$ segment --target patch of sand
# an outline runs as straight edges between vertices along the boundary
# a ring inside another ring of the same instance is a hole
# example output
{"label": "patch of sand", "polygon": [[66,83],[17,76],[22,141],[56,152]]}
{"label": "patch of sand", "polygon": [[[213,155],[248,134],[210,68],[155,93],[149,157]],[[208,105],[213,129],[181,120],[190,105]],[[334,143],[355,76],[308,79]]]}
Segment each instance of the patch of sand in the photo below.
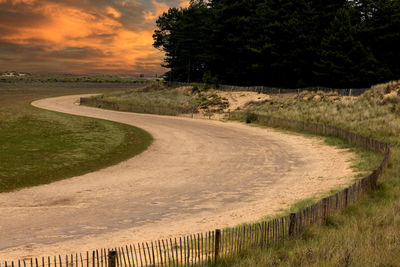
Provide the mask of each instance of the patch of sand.
{"label": "patch of sand", "polygon": [[229,100],[229,108],[225,110],[225,112],[229,110],[233,111],[239,108],[242,109],[249,103],[252,102],[264,102],[271,99],[270,95],[254,92],[235,92],[223,91],[219,91],[217,92],[219,96],[224,97]]}

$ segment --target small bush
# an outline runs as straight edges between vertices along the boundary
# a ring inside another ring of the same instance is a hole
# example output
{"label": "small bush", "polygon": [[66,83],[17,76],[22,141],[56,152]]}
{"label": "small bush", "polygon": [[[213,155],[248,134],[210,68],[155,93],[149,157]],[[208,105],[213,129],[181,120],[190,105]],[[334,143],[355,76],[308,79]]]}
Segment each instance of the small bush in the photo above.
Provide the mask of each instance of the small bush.
{"label": "small bush", "polygon": [[246,123],[248,123],[248,124],[252,122],[257,120],[257,118],[256,114],[252,113],[250,113],[246,115]]}
{"label": "small bush", "polygon": [[193,94],[195,94],[200,93],[199,87],[197,85],[193,85],[191,92]]}

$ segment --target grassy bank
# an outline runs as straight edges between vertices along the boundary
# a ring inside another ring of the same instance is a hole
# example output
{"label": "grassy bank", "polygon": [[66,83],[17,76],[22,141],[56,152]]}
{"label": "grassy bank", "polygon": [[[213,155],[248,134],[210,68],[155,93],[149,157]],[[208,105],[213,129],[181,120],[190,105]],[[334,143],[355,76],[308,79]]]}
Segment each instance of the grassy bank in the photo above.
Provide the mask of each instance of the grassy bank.
{"label": "grassy bank", "polygon": [[[313,227],[306,231],[301,237],[267,249],[246,251],[238,257],[231,258],[219,264],[219,266],[397,266],[400,259],[400,235],[398,230],[400,226],[400,184],[399,180],[400,166],[399,158],[400,154],[398,129],[400,124],[400,100],[399,93],[400,87],[398,81],[388,84],[376,86],[359,98],[341,98],[334,94],[312,93],[303,93],[298,96],[274,98],[266,103],[248,106],[248,110],[264,114],[290,119],[323,123],[334,125],[381,140],[391,142],[392,154],[388,169],[383,178],[379,182],[378,189],[364,197],[358,202],[343,213],[329,217],[327,225],[319,227]],[[363,164],[371,164],[368,160]]]}
{"label": "grassy bank", "polygon": [[145,150],[152,141],[152,136],[140,129],[125,125],[102,120],[81,117],[57,113],[43,110],[30,106],[30,102],[34,100],[47,97],[71,94],[106,92],[113,92],[122,89],[111,85],[104,85],[99,88],[82,84],[61,84],[35,83],[31,84],[22,83],[0,84],[0,193],[24,187],[43,184],[97,170],[112,165],[129,158]]}
{"label": "grassy bank", "polygon": [[221,112],[227,105],[227,101],[216,94],[211,90],[200,90],[196,87],[188,86],[190,87],[170,88],[160,85],[154,84],[139,90],[128,90],[124,92],[110,93],[91,98],[101,102],[88,102],[87,105],[98,106],[104,108],[117,109],[122,111],[166,115],[172,115],[196,113],[203,111],[204,112]]}

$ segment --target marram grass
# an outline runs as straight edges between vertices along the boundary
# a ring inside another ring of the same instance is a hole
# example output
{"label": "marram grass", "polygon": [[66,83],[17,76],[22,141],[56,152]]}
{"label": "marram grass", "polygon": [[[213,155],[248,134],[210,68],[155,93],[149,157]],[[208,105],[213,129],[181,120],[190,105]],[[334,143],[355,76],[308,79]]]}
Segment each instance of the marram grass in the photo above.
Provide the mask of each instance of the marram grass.
{"label": "marram grass", "polygon": [[[399,96],[400,86],[399,82],[392,82],[387,84],[377,85],[360,97],[333,100],[328,98],[311,97],[305,98],[279,98],[260,106],[249,107],[250,110],[278,117],[336,125],[358,133],[391,143],[391,157],[388,168],[378,184],[377,190],[368,194],[347,209],[344,213],[329,217],[327,225],[310,227],[301,237],[270,248],[245,251],[238,256],[229,258],[218,264],[218,266],[399,266],[400,258],[400,139],[399,131],[400,127],[400,102]],[[376,162],[373,155],[356,164],[362,169]]]}

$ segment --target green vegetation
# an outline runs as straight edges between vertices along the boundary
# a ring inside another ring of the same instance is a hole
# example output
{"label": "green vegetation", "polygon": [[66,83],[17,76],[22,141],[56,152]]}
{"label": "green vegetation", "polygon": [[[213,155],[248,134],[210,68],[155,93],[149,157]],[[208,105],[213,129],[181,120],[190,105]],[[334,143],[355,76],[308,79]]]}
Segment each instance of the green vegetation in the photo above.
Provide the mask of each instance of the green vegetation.
{"label": "green vegetation", "polygon": [[282,87],[300,87],[315,86],[338,87],[369,87],[374,84],[398,78],[400,74],[400,31],[400,0],[291,0],[287,1],[279,0],[191,0],[188,8],[172,8],[157,19],[157,28],[154,33],[154,46],[165,52],[165,64],[170,70],[166,75],[166,80],[186,82],[206,82],[214,84],[259,85]]}
{"label": "green vegetation", "polygon": [[136,76],[127,76],[105,75],[85,75],[63,74],[39,74],[21,73],[13,71],[8,72],[0,73],[0,82],[6,82],[10,83],[15,82],[26,82],[30,83],[32,82],[55,83],[59,82],[64,83],[143,83],[148,83],[157,82],[157,79],[149,79],[139,78]]}
{"label": "green vegetation", "polygon": [[[398,178],[400,171],[400,138],[397,133],[400,122],[400,114],[397,109],[400,102],[400,82],[379,85],[374,87],[359,98],[341,98],[334,94],[325,95],[321,92],[315,93],[305,92],[298,96],[286,98],[276,98],[263,105],[249,107],[249,110],[284,118],[325,123],[338,126],[391,143],[392,153],[388,169],[384,175],[383,179],[379,181],[377,190],[367,195],[355,204],[350,206],[343,214],[339,214],[328,218],[328,225],[308,229],[301,237],[267,249],[257,249],[244,252],[237,257],[233,257],[222,262],[217,266],[397,266],[400,259],[400,236],[398,230],[400,226],[400,182]],[[362,169],[377,163],[375,158],[369,156],[365,161],[359,162],[358,167]]]}
{"label": "green vegetation", "polygon": [[400,99],[399,95],[400,87],[399,82],[392,82],[387,84],[375,86],[361,96],[356,98],[350,97],[340,97],[335,93],[311,92],[305,91],[293,97],[278,97],[259,105],[248,105],[247,110],[262,114],[274,116],[282,118],[297,120],[331,124],[353,131],[387,141],[393,144],[400,144],[397,135],[400,129],[400,119],[399,115],[400,107]]}
{"label": "green vegetation", "polygon": [[[211,112],[219,112],[226,108],[228,104],[227,101],[218,96],[213,90],[202,90],[195,86],[172,88],[165,87],[161,85],[151,85],[142,89],[135,89],[122,92],[105,94],[100,96],[93,97],[95,100],[104,101],[103,105],[95,102],[88,103],[88,105],[96,105],[105,108],[117,109],[123,111],[128,111],[140,113],[145,113],[165,115],[173,115],[189,113],[197,113],[201,110]],[[111,103],[116,105],[106,105],[106,103]]]}
{"label": "green vegetation", "polygon": [[86,118],[47,111],[29,106],[32,100],[53,96],[72,94],[117,91],[112,85],[98,89],[90,87],[73,88],[71,84],[32,84],[18,83],[10,84],[0,84],[0,192],[10,191],[19,188],[43,184],[93,171],[112,165],[129,158],[145,150],[152,141],[152,136],[140,129],[126,125],[97,119]]}

